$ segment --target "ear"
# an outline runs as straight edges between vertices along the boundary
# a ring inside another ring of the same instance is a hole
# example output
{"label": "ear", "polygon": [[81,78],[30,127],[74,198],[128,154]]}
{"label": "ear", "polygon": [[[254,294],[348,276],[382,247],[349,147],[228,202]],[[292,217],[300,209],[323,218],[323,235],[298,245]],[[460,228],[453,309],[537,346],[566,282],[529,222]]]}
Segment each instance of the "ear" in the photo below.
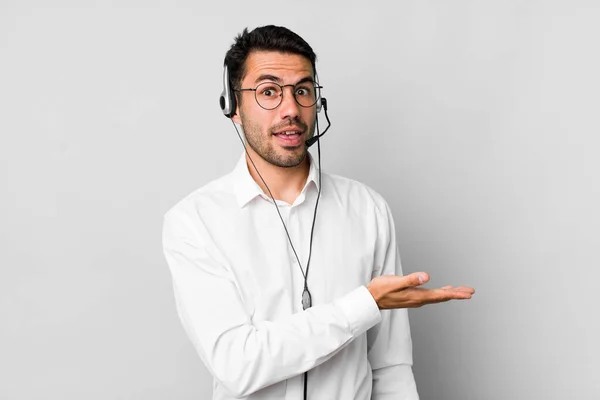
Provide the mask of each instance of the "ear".
{"label": "ear", "polygon": [[236,105],[236,108],[235,113],[231,118],[234,122],[240,125],[241,125],[241,119],[239,115],[239,106]]}

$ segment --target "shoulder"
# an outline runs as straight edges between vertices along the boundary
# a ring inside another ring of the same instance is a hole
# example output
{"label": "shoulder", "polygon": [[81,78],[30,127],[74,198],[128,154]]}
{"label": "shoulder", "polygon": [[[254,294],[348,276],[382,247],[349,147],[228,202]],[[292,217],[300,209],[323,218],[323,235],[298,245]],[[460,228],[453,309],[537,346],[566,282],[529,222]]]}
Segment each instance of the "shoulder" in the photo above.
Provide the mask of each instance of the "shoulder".
{"label": "shoulder", "polygon": [[215,212],[229,205],[235,204],[236,199],[231,180],[231,173],[209,182],[193,191],[181,199],[164,214],[165,219],[194,215],[199,216],[203,213],[210,212]]}

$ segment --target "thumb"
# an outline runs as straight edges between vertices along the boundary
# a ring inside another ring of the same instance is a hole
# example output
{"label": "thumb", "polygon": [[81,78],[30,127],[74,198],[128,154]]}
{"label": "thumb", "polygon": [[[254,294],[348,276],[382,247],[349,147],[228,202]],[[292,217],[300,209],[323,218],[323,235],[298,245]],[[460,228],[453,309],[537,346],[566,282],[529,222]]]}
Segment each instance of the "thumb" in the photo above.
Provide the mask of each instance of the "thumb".
{"label": "thumb", "polygon": [[402,282],[401,286],[404,288],[420,286],[428,282],[430,278],[428,274],[424,272],[416,272],[411,274],[403,276]]}

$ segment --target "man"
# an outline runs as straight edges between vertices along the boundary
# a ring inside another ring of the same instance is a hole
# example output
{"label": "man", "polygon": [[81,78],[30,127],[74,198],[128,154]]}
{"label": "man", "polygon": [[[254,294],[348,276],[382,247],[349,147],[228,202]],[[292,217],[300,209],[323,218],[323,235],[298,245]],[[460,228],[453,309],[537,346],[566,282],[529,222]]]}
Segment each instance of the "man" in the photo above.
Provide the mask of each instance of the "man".
{"label": "man", "polygon": [[406,308],[455,299],[470,299],[474,291],[469,287],[430,289],[418,287],[430,279],[425,272],[402,276],[393,222],[389,207],[380,195],[360,182],[321,172],[308,152],[306,141],[314,136],[320,97],[313,50],[301,37],[283,27],[267,26],[240,34],[225,57],[226,84],[232,84],[232,120],[243,128],[246,149],[233,172],[202,187],[183,199],[165,215],[163,238],[165,255],[172,273],[177,309],[187,333],[214,379],[213,399],[309,399],[314,400],[419,399],[412,371],[412,348]]}

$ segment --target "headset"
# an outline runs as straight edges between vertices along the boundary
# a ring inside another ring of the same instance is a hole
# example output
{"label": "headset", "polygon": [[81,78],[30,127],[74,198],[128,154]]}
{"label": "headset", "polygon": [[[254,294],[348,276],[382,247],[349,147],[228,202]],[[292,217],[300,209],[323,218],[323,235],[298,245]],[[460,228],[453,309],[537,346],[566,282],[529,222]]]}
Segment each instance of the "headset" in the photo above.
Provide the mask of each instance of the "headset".
{"label": "headset", "polygon": [[[279,216],[291,247],[295,256],[304,278],[304,289],[302,295],[302,306],[304,311],[312,306],[312,297],[308,288],[307,280],[312,252],[312,246],[314,230],[318,206],[322,188],[321,177],[321,164],[320,139],[327,131],[331,125],[327,112],[327,100],[321,97],[315,102],[317,114],[323,109],[328,124],[325,130],[321,133],[319,131],[318,114],[315,122],[316,126],[317,134],[306,141],[307,148],[311,146],[316,142],[318,150],[319,176],[319,186],[314,212],[310,236],[309,253],[306,266],[306,271],[303,269],[296,251],[294,247],[286,225],[283,219],[273,196],[268,186],[262,177],[251,157],[235,123],[231,118],[236,114],[237,104],[235,93],[231,84],[231,80],[229,74],[229,68],[225,64],[223,74],[223,90],[219,99],[219,104],[224,116],[230,119],[234,127],[248,157],[258,175],[267,189]],[[304,400],[307,398],[307,384],[308,372],[304,372]]]}

